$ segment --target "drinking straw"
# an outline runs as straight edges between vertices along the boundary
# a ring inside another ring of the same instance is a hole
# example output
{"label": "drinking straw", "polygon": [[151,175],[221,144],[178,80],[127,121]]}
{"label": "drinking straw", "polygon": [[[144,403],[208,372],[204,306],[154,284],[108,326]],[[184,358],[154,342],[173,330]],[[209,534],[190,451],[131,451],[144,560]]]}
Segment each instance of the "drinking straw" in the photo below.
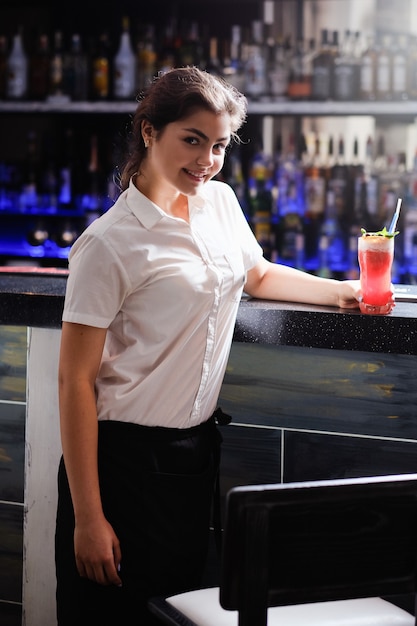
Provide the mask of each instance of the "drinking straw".
{"label": "drinking straw", "polygon": [[397,222],[399,217],[402,200],[400,197],[397,201],[397,203],[396,208],[388,230],[389,235],[390,234],[394,234]]}

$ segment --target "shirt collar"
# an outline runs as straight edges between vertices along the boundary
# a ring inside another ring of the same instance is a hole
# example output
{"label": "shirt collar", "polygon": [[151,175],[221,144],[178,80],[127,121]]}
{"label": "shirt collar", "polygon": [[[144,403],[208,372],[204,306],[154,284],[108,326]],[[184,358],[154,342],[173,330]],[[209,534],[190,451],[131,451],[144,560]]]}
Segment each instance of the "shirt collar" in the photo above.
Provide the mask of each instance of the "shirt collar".
{"label": "shirt collar", "polygon": [[[143,225],[146,229],[151,230],[156,224],[167,216],[165,212],[157,205],[150,200],[141,192],[137,188],[134,184],[132,178],[131,178],[127,192],[127,196],[126,201],[129,208],[136,217]],[[206,198],[201,194],[193,197],[189,197],[189,204],[190,216],[194,211],[203,209],[207,202]]]}

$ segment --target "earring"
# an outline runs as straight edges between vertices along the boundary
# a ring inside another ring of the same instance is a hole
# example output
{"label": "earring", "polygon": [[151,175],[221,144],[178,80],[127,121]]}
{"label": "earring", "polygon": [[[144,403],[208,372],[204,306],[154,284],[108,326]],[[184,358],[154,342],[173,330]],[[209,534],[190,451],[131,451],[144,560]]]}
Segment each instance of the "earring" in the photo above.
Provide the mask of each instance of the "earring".
{"label": "earring", "polygon": [[149,142],[148,140],[144,140],[144,144],[145,148],[148,148],[149,146]]}

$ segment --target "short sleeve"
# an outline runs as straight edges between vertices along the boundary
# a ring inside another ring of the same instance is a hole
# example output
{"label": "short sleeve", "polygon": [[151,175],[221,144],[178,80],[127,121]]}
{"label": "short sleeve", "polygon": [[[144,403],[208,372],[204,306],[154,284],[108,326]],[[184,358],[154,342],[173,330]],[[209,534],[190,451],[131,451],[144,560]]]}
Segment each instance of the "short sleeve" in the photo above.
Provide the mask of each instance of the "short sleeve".
{"label": "short sleeve", "polygon": [[66,291],[63,316],[63,321],[71,322],[106,328],[108,327],[117,314],[130,288],[128,276],[118,255],[109,243],[96,234],[84,233],[75,243],[71,251],[69,259],[69,274]]}

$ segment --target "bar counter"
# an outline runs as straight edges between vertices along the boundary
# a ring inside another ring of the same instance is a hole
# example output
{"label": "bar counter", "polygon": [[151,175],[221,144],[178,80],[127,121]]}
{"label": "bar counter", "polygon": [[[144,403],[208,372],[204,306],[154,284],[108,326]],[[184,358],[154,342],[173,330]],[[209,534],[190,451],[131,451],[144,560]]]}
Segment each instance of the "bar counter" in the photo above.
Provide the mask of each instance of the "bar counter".
{"label": "bar counter", "polygon": [[44,328],[60,328],[63,302],[68,271],[54,268],[6,267],[0,267],[0,324]]}
{"label": "bar counter", "polygon": [[[357,311],[350,311],[326,307],[256,300],[243,298],[239,309],[234,338],[238,342],[349,350],[355,350],[404,354],[417,354],[417,301],[399,301],[389,316],[366,316]],[[67,270],[38,268],[0,268],[0,324],[56,328],[60,327],[67,274]],[[398,286],[400,299],[408,287]]]}
{"label": "bar counter", "polygon": [[[412,288],[398,286],[397,304],[389,316],[366,316],[357,311],[242,298],[240,305],[227,369],[219,400],[221,409],[232,416],[232,424],[221,427],[224,442],[221,469],[221,488],[223,497],[232,486],[243,484],[417,472],[417,387],[414,380],[417,367],[417,303]],[[0,466],[0,523],[10,535],[15,553],[15,576],[11,575],[9,547],[0,552],[0,571],[8,571],[7,577],[0,579],[0,623],[3,609],[22,611],[24,626],[55,625],[55,614],[53,549],[56,500],[56,470],[61,452],[60,446],[57,389],[57,373],[61,320],[67,276],[66,270],[26,268],[0,268]],[[207,570],[207,584],[217,584],[214,559]],[[17,394],[16,373],[23,370]],[[15,546],[20,532],[23,546]]]}

